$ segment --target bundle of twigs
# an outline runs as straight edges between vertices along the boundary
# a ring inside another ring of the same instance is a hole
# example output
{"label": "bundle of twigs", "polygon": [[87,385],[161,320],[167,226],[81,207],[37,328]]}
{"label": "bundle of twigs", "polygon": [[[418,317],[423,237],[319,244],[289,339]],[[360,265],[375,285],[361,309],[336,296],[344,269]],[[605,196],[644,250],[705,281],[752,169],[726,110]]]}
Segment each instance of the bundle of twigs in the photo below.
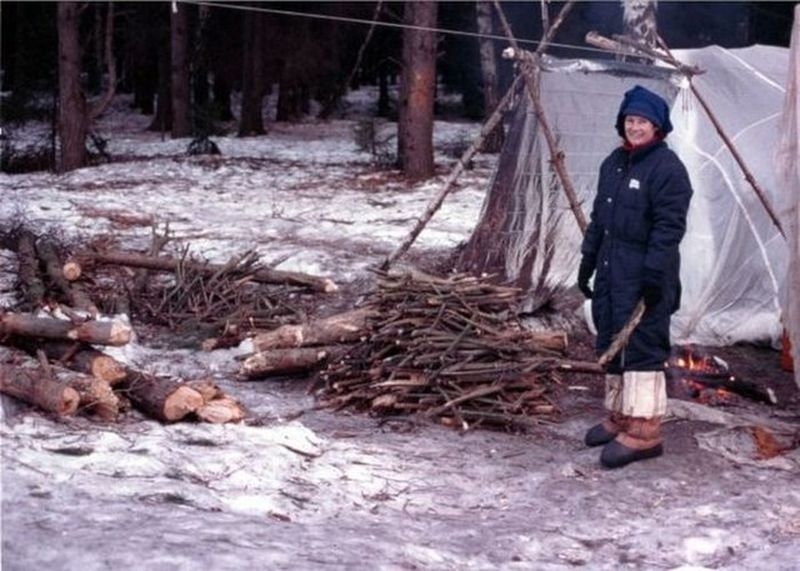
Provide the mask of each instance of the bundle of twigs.
{"label": "bundle of twigs", "polygon": [[444,424],[467,428],[482,425],[498,428],[526,427],[558,413],[551,392],[560,379],[550,364],[566,350],[566,335],[558,332],[535,333],[521,328],[513,310],[520,290],[490,283],[487,279],[464,275],[439,278],[416,273],[378,272],[377,290],[367,299],[367,306],[375,309],[366,340],[354,346],[343,359],[331,364],[319,374],[317,395],[321,406],[339,409],[348,407],[380,414],[418,413],[437,418]]}
{"label": "bundle of twigs", "polygon": [[186,328],[186,324],[211,326],[223,331],[234,329],[241,333],[253,329],[270,329],[297,319],[296,310],[280,299],[284,287],[270,289],[252,279],[253,273],[258,270],[258,254],[251,251],[235,257],[212,272],[208,272],[205,264],[189,257],[187,253],[178,261],[173,279],[158,288],[153,284],[131,300],[134,309],[139,316],[151,323],[167,326],[171,329]]}

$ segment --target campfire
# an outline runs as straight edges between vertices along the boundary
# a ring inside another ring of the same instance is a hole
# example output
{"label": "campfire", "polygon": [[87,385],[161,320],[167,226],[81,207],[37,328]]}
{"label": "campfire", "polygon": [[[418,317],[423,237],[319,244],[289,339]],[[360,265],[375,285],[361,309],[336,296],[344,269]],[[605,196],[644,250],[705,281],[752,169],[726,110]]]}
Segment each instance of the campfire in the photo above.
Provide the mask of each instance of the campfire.
{"label": "campfire", "polygon": [[770,404],[776,404],[777,400],[772,390],[752,382],[741,379],[732,373],[727,363],[719,357],[691,345],[682,345],[673,347],[666,369],[667,390],[669,397],[685,400],[691,400],[705,404],[714,405],[730,404],[742,397]]}

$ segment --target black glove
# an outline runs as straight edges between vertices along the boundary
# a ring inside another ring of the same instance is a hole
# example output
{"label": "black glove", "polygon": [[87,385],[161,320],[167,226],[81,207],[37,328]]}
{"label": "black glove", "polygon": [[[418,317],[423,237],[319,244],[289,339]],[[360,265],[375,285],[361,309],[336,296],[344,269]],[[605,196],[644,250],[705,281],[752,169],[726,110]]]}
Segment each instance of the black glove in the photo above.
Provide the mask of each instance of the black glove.
{"label": "black glove", "polygon": [[642,283],[641,296],[644,301],[646,310],[650,310],[656,306],[659,303],[663,296],[662,283],[662,277],[660,273],[650,270],[645,269]]}
{"label": "black glove", "polygon": [[590,258],[583,256],[580,263],[578,275],[578,287],[585,297],[589,299],[593,298],[593,292],[589,285],[589,281],[594,272],[595,266],[595,262]]}

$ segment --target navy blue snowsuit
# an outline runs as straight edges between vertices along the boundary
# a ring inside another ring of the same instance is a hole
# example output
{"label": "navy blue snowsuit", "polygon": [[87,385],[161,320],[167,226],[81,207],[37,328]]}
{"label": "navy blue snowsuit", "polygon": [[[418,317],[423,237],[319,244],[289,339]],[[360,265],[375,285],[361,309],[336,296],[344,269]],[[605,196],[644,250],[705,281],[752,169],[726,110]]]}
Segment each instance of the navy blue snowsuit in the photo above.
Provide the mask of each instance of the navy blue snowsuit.
{"label": "navy blue snowsuit", "polygon": [[594,263],[595,273],[592,312],[597,331],[596,348],[599,355],[607,349],[614,337],[629,319],[642,294],[644,281],[660,283],[662,296],[659,302],[648,310],[626,346],[608,366],[608,373],[619,374],[625,371],[661,370],[670,355],[670,316],[679,308],[681,291],[679,244],[685,232],[687,215],[692,189],[686,168],[674,152],[660,139],[645,147],[629,151],[622,147],[615,149],[602,164],[590,221],[581,249],[584,259]]}

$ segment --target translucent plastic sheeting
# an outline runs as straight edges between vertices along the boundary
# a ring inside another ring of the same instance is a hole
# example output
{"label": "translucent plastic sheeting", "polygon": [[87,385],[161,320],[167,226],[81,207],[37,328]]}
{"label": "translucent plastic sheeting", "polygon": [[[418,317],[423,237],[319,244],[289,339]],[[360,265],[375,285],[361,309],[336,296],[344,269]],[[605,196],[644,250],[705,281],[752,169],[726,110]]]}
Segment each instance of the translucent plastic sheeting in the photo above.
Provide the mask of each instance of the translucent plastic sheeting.
{"label": "translucent plastic sheeting", "polygon": [[[662,95],[671,104],[674,129],[666,141],[687,165],[695,192],[689,213],[687,232],[681,247],[683,292],[682,307],[673,319],[673,341],[720,345],[743,341],[777,341],[781,334],[779,292],[786,273],[788,254],[786,243],[706,113],[692,93],[685,78],[664,68],[605,62],[549,60],[541,76],[541,97],[548,123],[565,158],[565,165],[588,220],[596,187],[600,162],[621,142],[613,126],[623,93],[638,83]],[[548,292],[575,284],[582,235],[551,162],[550,151],[526,94],[514,114],[511,130],[483,209],[489,213],[494,194],[512,191],[503,227],[496,229],[504,250],[505,278],[527,290],[526,310],[538,307]],[[677,59],[706,71],[692,80],[774,207],[780,193],[772,160],[776,147],[788,65],[788,49],[762,46],[731,50],[714,46],[693,50],[675,50]]]}
{"label": "translucent plastic sheeting", "polygon": [[[800,4],[794,8],[794,20],[790,52],[786,94],[780,123],[781,127],[779,141],[775,156],[775,164],[781,196],[778,206],[782,223],[790,245],[789,265],[782,303],[784,311],[784,323],[790,335],[794,363],[800,363],[800,208],[798,202],[800,198]],[[795,381],[800,387],[800,367],[795,366]]]}

